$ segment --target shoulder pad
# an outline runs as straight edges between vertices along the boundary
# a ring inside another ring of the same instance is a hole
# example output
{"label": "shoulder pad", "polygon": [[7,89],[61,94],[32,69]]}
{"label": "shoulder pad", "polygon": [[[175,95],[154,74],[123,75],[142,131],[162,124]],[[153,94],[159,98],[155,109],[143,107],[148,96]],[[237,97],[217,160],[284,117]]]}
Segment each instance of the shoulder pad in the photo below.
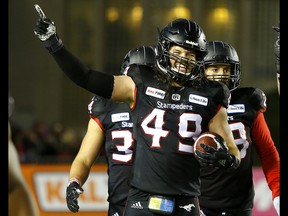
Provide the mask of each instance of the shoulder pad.
{"label": "shoulder pad", "polygon": [[266,96],[264,92],[261,89],[252,87],[243,87],[234,90],[236,94],[233,94],[233,97],[243,97],[243,95],[246,97],[244,97],[254,110],[259,111],[265,112],[266,110],[267,105],[266,102]]}
{"label": "shoulder pad", "polygon": [[266,101],[267,99],[265,94],[261,89],[257,88],[255,88],[251,96],[251,99],[250,100],[253,107],[257,110],[262,110],[260,111],[265,112],[267,107]]}
{"label": "shoulder pad", "polygon": [[136,85],[141,82],[146,82],[146,80],[153,80],[154,78],[154,69],[152,67],[145,65],[141,65],[131,64],[129,68],[127,74],[132,78]]}
{"label": "shoulder pad", "polygon": [[112,101],[109,99],[104,98],[97,95],[95,95],[91,100],[91,101],[88,105],[88,114],[93,116],[97,116],[99,115],[107,112],[111,105]]}
{"label": "shoulder pad", "polygon": [[221,82],[210,80],[208,80],[209,85],[210,89],[212,87],[213,90],[211,91],[215,91],[214,94],[215,96],[213,97],[215,102],[218,104],[220,104],[225,107],[228,108],[228,104],[230,103],[231,94],[230,91],[226,85]]}

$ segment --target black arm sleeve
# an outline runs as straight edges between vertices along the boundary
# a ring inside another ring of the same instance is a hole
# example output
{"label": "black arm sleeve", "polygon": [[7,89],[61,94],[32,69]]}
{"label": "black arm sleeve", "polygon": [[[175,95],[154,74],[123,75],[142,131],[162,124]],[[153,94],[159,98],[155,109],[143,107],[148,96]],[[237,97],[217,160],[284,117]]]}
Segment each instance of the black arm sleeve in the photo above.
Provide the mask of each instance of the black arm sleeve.
{"label": "black arm sleeve", "polygon": [[112,75],[92,70],[78,59],[63,46],[60,50],[56,52],[51,54],[61,69],[66,75],[71,80],[76,84],[81,87],[93,93],[106,98],[110,99],[111,98],[114,85],[114,76]]}

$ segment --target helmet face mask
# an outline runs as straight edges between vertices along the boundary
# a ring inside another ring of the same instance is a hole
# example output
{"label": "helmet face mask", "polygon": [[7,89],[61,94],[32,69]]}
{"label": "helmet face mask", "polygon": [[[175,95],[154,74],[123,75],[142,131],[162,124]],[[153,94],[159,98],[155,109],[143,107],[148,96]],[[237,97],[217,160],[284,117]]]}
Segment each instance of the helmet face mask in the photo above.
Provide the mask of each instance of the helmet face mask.
{"label": "helmet face mask", "polygon": [[206,75],[206,77],[210,80],[219,81],[223,83],[228,86],[230,85],[230,75],[225,75],[221,74],[223,75],[219,75],[215,74],[217,75]]}
{"label": "helmet face mask", "polygon": [[211,41],[207,43],[207,48],[208,52],[204,59],[204,63],[205,69],[206,72],[208,67],[219,65],[230,65],[230,76],[226,75],[220,77],[216,75],[211,76],[213,75],[210,74],[206,75],[207,78],[213,80],[220,81],[227,85],[230,90],[231,91],[239,87],[240,83],[240,74],[241,76],[240,67],[240,61],[237,53],[234,47],[233,47],[229,44],[222,41]]}
{"label": "helmet face mask", "polygon": [[[203,66],[203,59],[206,53],[206,38],[204,33],[198,24],[192,21],[185,19],[176,19],[163,28],[159,35],[158,42],[156,49],[156,66],[159,70],[163,72],[169,76],[178,83],[182,84],[186,82],[194,79],[198,77]],[[171,46],[178,46],[182,48],[192,52],[196,54],[196,59],[192,61],[170,52]],[[178,61],[180,64],[191,71],[185,74],[180,68],[173,68],[171,64],[171,60]]]}

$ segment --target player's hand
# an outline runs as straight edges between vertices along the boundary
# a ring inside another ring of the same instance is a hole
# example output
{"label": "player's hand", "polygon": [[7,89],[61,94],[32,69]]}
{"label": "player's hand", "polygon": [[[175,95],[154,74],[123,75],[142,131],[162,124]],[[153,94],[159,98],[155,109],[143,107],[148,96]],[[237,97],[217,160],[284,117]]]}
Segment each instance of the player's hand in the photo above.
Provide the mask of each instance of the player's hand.
{"label": "player's hand", "polygon": [[56,34],[56,27],[53,21],[47,18],[40,6],[36,4],[34,6],[39,15],[39,19],[38,19],[34,28],[34,34],[38,36],[38,37],[41,41],[45,41],[50,38],[53,34]]}
{"label": "player's hand", "polygon": [[74,213],[79,211],[78,199],[79,195],[83,193],[84,191],[80,185],[75,181],[73,181],[67,186],[66,191],[66,200],[67,206],[71,212],[75,212]]}
{"label": "player's hand", "polygon": [[51,53],[53,53],[60,49],[63,45],[62,41],[59,39],[56,33],[56,28],[55,24],[52,20],[48,19],[39,5],[35,4],[34,6],[36,10],[39,15],[39,17],[34,28],[34,34],[41,40],[44,45],[49,51]]}
{"label": "player's hand", "polygon": [[232,168],[237,168],[239,164],[236,163],[239,163],[234,155],[230,154],[224,144],[220,146],[222,147],[221,148],[217,150],[203,143],[199,144],[207,153],[196,150],[196,154],[195,155],[201,166],[212,166],[221,168],[225,169]]}

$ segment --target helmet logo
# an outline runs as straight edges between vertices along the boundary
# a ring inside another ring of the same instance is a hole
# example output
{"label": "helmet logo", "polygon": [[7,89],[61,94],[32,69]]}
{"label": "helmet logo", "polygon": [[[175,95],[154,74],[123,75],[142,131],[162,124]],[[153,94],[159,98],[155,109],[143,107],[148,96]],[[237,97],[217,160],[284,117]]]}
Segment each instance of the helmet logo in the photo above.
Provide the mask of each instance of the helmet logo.
{"label": "helmet logo", "polygon": [[198,46],[198,43],[192,42],[194,41],[185,40],[185,43],[190,44],[194,46]]}

